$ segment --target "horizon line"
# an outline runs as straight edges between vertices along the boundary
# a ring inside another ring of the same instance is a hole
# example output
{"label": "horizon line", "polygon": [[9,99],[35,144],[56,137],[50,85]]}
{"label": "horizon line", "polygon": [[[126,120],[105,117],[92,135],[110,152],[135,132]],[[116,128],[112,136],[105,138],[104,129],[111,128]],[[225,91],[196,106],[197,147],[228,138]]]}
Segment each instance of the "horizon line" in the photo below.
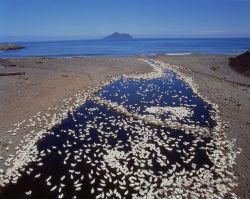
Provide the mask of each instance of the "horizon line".
{"label": "horizon line", "polygon": [[[102,38],[88,38],[76,39],[72,38],[58,39],[50,39],[32,40],[19,40],[7,41],[0,42],[1,43],[17,43],[34,42],[52,42],[69,41],[85,41],[83,40],[92,41],[96,40],[111,41],[130,41],[140,39],[250,39],[250,35],[249,37],[241,36],[234,37],[230,37],[224,36],[226,37],[133,37],[133,39],[123,40],[104,40],[102,36]],[[0,37],[1,39],[1,35]]]}

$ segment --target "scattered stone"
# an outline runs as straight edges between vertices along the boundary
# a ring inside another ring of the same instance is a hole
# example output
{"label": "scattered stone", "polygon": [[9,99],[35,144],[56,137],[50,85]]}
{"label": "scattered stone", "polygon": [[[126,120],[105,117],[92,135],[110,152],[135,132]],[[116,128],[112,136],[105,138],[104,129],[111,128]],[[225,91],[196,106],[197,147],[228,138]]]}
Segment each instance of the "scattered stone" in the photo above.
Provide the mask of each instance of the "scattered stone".
{"label": "scattered stone", "polygon": [[216,65],[212,65],[214,66],[211,66],[211,69],[215,71],[216,70],[220,67]]}
{"label": "scattered stone", "polygon": [[15,64],[10,63],[12,64],[8,64],[8,66],[13,67],[18,66]]}

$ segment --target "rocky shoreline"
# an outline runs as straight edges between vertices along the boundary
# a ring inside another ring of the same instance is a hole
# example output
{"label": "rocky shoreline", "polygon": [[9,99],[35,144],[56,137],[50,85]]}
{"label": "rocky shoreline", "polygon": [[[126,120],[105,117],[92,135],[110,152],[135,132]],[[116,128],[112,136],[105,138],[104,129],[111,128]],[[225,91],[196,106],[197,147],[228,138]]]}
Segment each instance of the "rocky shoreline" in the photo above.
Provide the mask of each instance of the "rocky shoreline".
{"label": "rocky shoreline", "polygon": [[230,67],[231,67],[237,72],[243,75],[250,77],[250,50],[249,50],[244,53],[237,56],[238,57],[233,57],[229,59],[229,63]]}
{"label": "rocky shoreline", "polygon": [[16,50],[25,48],[25,47],[20,45],[14,44],[0,44],[0,51],[1,51]]}

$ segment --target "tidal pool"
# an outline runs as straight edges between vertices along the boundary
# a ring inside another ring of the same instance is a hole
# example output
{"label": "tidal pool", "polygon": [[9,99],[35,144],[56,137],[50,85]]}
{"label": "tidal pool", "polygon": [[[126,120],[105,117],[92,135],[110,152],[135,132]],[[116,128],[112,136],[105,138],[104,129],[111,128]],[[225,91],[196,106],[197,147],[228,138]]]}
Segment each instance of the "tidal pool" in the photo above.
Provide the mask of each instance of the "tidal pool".
{"label": "tidal pool", "polygon": [[[16,183],[10,183],[1,190],[0,199],[13,199],[32,198],[36,199],[73,198],[153,198],[172,197],[179,195],[185,198],[201,194],[209,196],[210,190],[217,186],[213,180],[220,178],[215,161],[221,162],[214,157],[214,151],[219,150],[218,145],[212,138],[200,134],[195,130],[173,129],[169,127],[154,126],[144,121],[118,113],[106,106],[100,105],[89,99],[86,103],[72,113],[60,124],[55,127],[37,143],[38,155],[37,159],[24,169]],[[164,69],[164,76],[152,79],[141,80],[122,78],[106,86],[96,94],[101,98],[117,103],[131,112],[147,117],[171,121],[187,125],[195,125],[202,128],[211,129],[216,126],[216,122],[213,118],[212,106],[203,100],[185,83],[177,78],[173,72]]]}

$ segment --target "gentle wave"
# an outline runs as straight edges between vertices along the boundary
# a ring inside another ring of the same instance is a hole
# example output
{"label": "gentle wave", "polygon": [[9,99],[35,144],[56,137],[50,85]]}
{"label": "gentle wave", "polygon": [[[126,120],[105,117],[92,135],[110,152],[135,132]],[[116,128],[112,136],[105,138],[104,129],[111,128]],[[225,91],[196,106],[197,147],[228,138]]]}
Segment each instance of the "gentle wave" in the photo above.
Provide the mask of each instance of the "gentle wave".
{"label": "gentle wave", "polygon": [[166,53],[165,55],[173,56],[184,55],[191,55],[193,53]]}
{"label": "gentle wave", "polygon": [[172,39],[135,39],[131,41],[114,41],[92,40],[81,40],[59,41],[24,42],[16,43],[19,45],[25,46],[26,48],[14,51],[5,51],[0,53],[0,57],[4,58],[11,57],[24,57],[43,56],[50,57],[87,56],[132,56],[151,55],[151,56],[164,54],[169,55],[178,55],[201,54],[239,54],[244,52],[250,48],[250,38],[226,39],[188,39]]}

